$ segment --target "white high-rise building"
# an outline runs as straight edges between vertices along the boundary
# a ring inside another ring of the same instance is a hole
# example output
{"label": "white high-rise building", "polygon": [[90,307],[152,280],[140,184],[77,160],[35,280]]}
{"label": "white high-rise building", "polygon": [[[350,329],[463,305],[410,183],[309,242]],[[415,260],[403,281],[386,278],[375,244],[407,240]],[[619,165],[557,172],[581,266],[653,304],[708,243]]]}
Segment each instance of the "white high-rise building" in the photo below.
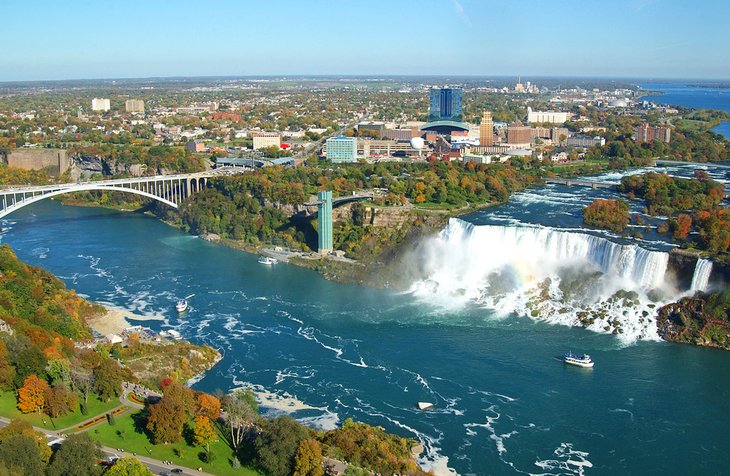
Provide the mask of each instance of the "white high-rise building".
{"label": "white high-rise building", "polygon": [[110,99],[106,98],[92,98],[92,111],[110,111]]}

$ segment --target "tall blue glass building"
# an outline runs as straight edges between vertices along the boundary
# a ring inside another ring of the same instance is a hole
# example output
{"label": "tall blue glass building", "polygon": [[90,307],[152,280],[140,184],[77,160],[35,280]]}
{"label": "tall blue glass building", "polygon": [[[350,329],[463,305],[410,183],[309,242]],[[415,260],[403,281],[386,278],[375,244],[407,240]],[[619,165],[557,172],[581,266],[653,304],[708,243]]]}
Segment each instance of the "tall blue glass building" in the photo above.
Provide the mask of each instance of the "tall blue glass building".
{"label": "tall blue glass building", "polygon": [[440,121],[448,121],[461,122],[463,118],[462,113],[462,90],[458,88],[432,88],[430,92],[429,122]]}

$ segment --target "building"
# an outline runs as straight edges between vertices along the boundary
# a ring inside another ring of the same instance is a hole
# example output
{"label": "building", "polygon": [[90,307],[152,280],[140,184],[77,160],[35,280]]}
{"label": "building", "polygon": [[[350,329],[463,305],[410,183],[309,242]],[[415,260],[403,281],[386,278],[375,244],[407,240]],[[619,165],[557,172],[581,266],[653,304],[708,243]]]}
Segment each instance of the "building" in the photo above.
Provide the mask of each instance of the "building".
{"label": "building", "polygon": [[368,122],[362,122],[357,125],[358,135],[366,135],[378,137],[382,136],[385,126],[384,122],[366,121]]}
{"label": "building", "polygon": [[563,144],[570,136],[570,132],[567,128],[559,127],[552,127],[551,130],[550,137],[554,145],[555,144]]}
{"label": "building", "polygon": [[45,170],[54,176],[61,176],[72,164],[66,149],[28,148],[23,147],[13,149],[7,154],[6,161],[9,166],[26,170]]}
{"label": "building", "polygon": [[669,128],[664,126],[651,126],[645,123],[637,128],[636,133],[636,141],[640,143],[648,143],[659,142],[670,143],[671,136],[671,132]]}
{"label": "building", "polygon": [[212,115],[212,119],[218,121],[222,121],[241,122],[242,118],[241,115],[235,113],[222,111],[223,112],[216,112]]}
{"label": "building", "polygon": [[465,164],[469,163],[484,164],[489,164],[495,161],[499,161],[499,155],[494,156],[492,155],[482,155],[470,153],[466,153],[462,156],[462,160]]}
{"label": "building", "polygon": [[193,153],[202,153],[206,151],[206,147],[203,141],[195,140],[197,141],[190,141],[185,144],[185,149],[190,152]]}
{"label": "building", "polygon": [[529,145],[531,143],[532,133],[530,126],[524,126],[519,121],[508,126],[507,131],[507,144],[525,144]]}
{"label": "building", "polygon": [[541,123],[562,124],[566,122],[569,118],[570,114],[566,112],[550,111],[534,111],[528,106],[528,114],[527,123]]}
{"label": "building", "polygon": [[458,88],[431,88],[430,94],[429,122],[440,121],[449,121],[460,122],[463,120],[462,111],[462,90]]}
{"label": "building", "polygon": [[320,191],[318,194],[318,252],[322,254],[330,254],[333,250],[333,235],[332,212],[332,191]]}
{"label": "building", "polygon": [[277,132],[253,132],[250,134],[253,139],[253,149],[256,150],[273,146],[280,148],[281,146],[281,134]]}
{"label": "building", "polygon": [[480,146],[492,146],[494,143],[494,135],[493,122],[491,112],[487,111],[484,111],[480,124],[479,133],[479,142]]}
{"label": "building", "polygon": [[110,99],[106,98],[92,98],[92,111],[101,111],[105,112],[110,110]]}
{"label": "building", "polygon": [[[357,156],[366,158],[370,157],[387,156],[403,157],[410,156],[418,156],[421,151],[413,147],[410,142],[410,138],[407,140],[388,140],[366,139],[361,138],[357,140]],[[329,148],[328,150],[328,158],[329,156]]]}
{"label": "building", "polygon": [[462,106],[462,90],[457,88],[432,88],[430,92],[429,122],[420,127],[420,131],[434,132],[441,134],[451,134],[455,131],[469,131],[469,126],[463,123]]}
{"label": "building", "polygon": [[401,140],[406,140],[410,141],[410,139],[420,136],[420,133],[417,128],[398,128],[392,129],[388,128],[383,130],[381,135],[384,139]]}
{"label": "building", "polygon": [[130,99],[125,101],[125,111],[131,113],[144,113],[145,111],[144,101],[137,99]]}
{"label": "building", "polygon": [[326,157],[333,162],[355,162],[357,159],[357,139],[353,137],[338,136],[336,137],[327,139],[326,144]]}
{"label": "building", "polygon": [[597,136],[595,137],[579,136],[575,136],[567,139],[566,145],[569,147],[573,147],[588,148],[595,146],[601,146],[605,145],[605,138]]}

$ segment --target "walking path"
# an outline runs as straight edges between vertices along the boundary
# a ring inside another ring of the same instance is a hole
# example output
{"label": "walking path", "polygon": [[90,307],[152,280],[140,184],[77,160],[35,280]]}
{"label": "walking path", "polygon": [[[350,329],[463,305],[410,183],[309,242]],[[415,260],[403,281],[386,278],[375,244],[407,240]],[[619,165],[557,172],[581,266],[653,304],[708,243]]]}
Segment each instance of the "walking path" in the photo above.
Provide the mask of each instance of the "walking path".
{"label": "walking path", "polygon": [[[69,427],[57,430],[49,430],[39,427],[32,427],[37,431],[45,434],[49,441],[64,439],[68,433],[75,432],[81,433],[90,429],[100,423],[107,421],[106,415],[112,413],[116,415],[123,413],[131,409],[136,410],[141,409],[145,406],[129,400],[129,395],[134,393],[143,398],[154,397],[160,397],[159,394],[140,385],[124,382],[122,395],[119,397],[121,405],[101,414],[96,415]],[[172,464],[167,464],[163,461],[133,453],[127,453],[123,450],[102,446],[102,451],[109,457],[116,458],[126,456],[132,457],[142,462],[155,474],[169,473],[177,467],[184,472],[178,474],[205,476],[215,476],[209,473]],[[10,423],[11,419],[0,416],[0,428]],[[83,426],[98,419],[97,422],[86,427]]]}

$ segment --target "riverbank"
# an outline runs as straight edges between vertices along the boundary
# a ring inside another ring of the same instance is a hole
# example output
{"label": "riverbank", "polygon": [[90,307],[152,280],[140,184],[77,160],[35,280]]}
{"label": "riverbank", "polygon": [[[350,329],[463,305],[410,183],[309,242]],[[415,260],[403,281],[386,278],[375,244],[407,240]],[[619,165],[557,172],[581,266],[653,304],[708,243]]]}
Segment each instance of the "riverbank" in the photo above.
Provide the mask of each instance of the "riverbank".
{"label": "riverbank", "polygon": [[135,313],[126,309],[115,307],[107,304],[97,303],[103,306],[106,312],[87,319],[86,322],[94,331],[104,336],[112,334],[121,334],[123,331],[136,324],[130,323],[129,319],[140,322],[151,321],[158,321],[163,320],[163,316],[155,316],[143,315]]}

